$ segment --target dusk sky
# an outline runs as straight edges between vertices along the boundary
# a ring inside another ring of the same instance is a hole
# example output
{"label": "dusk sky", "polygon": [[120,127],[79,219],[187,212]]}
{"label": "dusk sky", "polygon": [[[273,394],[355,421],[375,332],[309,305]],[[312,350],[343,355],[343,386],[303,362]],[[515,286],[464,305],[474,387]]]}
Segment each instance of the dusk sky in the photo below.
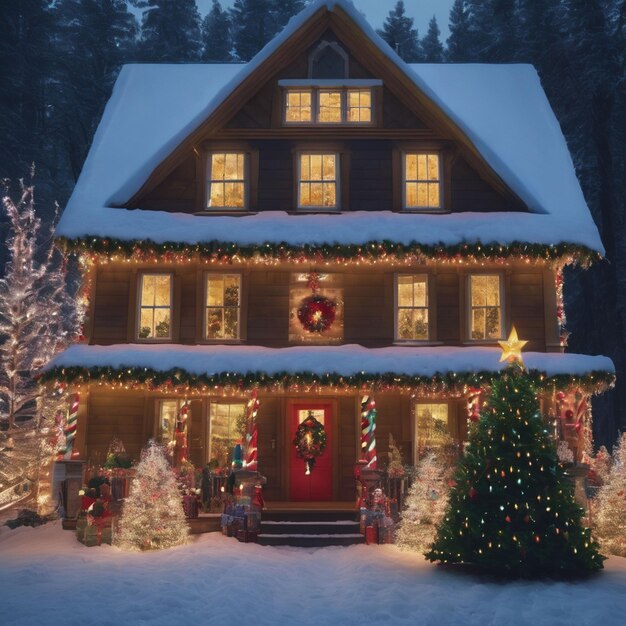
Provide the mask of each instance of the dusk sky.
{"label": "dusk sky", "polygon": [[[406,13],[415,19],[415,24],[421,37],[425,34],[429,21],[434,14],[437,18],[438,23],[442,33],[441,37],[444,44],[448,34],[448,24],[449,12],[454,0],[405,0]],[[396,0],[353,0],[356,7],[360,9],[374,28],[380,28],[389,12],[396,4]],[[212,0],[196,0],[200,13],[204,16],[211,7]],[[221,0],[222,7],[232,6],[234,0]]]}

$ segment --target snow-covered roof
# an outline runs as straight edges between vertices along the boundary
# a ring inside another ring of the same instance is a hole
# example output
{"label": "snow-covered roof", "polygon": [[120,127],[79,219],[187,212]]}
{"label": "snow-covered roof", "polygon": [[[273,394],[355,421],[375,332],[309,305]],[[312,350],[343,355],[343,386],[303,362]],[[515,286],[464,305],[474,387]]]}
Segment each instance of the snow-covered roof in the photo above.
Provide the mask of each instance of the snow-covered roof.
{"label": "snow-covered roof", "polygon": [[[578,244],[603,254],[602,243],[583,196],[564,137],[546,97],[535,69],[529,65],[439,64],[405,64],[376,33],[348,0],[327,1],[319,0],[308,5],[289,25],[246,65],[127,65],[122,69],[104,113],[80,177],[59,224],[57,234],[70,239],[92,236],[124,240],[149,239],[155,242],[198,243],[216,241],[237,243],[342,244],[359,244],[386,239],[403,244],[511,243]],[[178,213],[112,208],[128,201],[141,187],[155,168],[194,130],[213,113],[225,97],[265,61],[313,15],[325,7],[330,11],[339,6],[392,61],[462,130],[492,169],[527,205],[531,213],[465,213],[434,215],[355,212],[331,216],[321,215],[297,216],[280,213],[240,217],[196,216]],[[259,223],[268,225],[257,231]]]}
{"label": "snow-covered roof", "polygon": [[[407,376],[430,377],[454,373],[458,375],[487,372],[497,373],[507,366],[499,361],[501,349],[485,347],[419,347],[399,346],[369,349],[359,345],[325,346],[303,346],[283,348],[231,345],[206,345],[148,344],[144,345],[128,344],[103,346],[79,344],[70,347],[47,364],[44,371],[75,367],[88,368],[111,368],[117,370],[144,368],[162,372],[180,370],[196,376],[263,373],[269,375],[306,373],[315,375],[334,374],[341,376],[394,374]],[[523,356],[527,369],[551,376],[567,375],[584,376],[595,372],[614,373],[614,365],[608,357],[575,354],[526,352]]]}

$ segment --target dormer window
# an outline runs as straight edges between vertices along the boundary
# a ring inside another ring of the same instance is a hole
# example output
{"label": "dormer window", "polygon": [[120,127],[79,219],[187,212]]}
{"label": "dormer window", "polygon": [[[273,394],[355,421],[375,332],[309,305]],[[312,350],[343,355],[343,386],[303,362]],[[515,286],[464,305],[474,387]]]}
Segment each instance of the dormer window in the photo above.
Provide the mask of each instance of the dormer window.
{"label": "dormer window", "polygon": [[207,161],[207,179],[208,183],[207,200],[207,210],[239,210],[247,208],[248,190],[248,172],[247,155],[243,152],[220,152],[211,152]]}
{"label": "dormer window", "polygon": [[300,125],[317,125],[322,126],[339,125],[352,126],[373,125],[377,119],[374,113],[374,89],[381,86],[383,82],[376,80],[327,80],[313,81],[299,80],[280,80],[279,85],[284,88],[283,107],[283,122],[285,126]]}
{"label": "dormer window", "polygon": [[317,152],[313,153],[299,153],[298,158],[298,208],[304,210],[335,210],[339,208],[338,199],[339,163],[339,155],[335,153],[328,153]]}

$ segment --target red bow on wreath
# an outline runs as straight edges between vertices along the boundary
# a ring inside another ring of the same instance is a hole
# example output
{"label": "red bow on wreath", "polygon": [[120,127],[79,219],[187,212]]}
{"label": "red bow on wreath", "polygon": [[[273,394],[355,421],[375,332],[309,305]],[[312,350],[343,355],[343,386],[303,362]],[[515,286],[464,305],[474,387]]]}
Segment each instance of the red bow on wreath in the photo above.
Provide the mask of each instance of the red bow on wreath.
{"label": "red bow on wreath", "polygon": [[309,475],[313,469],[316,461],[316,457],[320,456],[325,450],[327,443],[326,433],[323,426],[314,416],[311,410],[306,418],[298,427],[293,443],[296,448],[296,452],[297,456],[305,461],[305,474]]}

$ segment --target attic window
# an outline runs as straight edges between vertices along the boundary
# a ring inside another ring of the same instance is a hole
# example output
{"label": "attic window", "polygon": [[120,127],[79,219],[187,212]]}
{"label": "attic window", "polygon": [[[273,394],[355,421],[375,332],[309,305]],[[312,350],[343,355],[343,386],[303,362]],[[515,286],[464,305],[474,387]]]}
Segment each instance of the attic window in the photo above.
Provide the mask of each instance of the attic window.
{"label": "attic window", "polygon": [[318,83],[302,85],[305,81],[280,81],[281,86],[286,87],[284,93],[284,125],[371,125],[374,119],[373,110],[373,87],[377,86],[379,81],[337,81],[342,84],[334,84],[334,81],[315,81]]}
{"label": "attic window", "polygon": [[425,210],[441,208],[441,176],[440,155],[435,153],[406,152],[403,159],[404,208],[410,210]]}
{"label": "attic window", "polygon": [[336,42],[322,41],[311,53],[309,57],[309,77],[321,79],[332,78],[348,78],[348,66],[349,60],[348,55],[342,47]]}

